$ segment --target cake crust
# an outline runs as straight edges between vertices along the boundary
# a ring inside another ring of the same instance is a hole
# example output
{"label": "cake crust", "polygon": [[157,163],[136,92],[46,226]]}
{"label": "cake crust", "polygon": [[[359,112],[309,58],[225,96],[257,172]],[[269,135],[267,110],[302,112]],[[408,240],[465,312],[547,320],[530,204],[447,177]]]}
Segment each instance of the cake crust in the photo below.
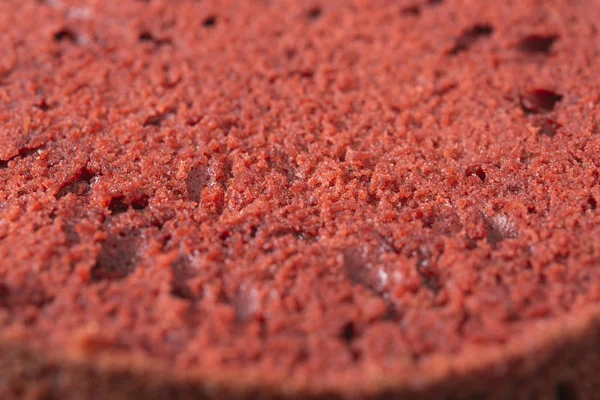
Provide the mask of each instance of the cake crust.
{"label": "cake crust", "polygon": [[0,345],[0,370],[2,378],[0,392],[3,398],[32,400],[43,399],[122,399],[141,398],[155,400],[170,399],[219,400],[236,399],[407,399],[422,400],[438,398],[448,398],[460,400],[485,399],[535,399],[546,400],[571,399],[595,399],[600,386],[596,372],[600,362],[595,354],[600,342],[597,332],[600,328],[600,313],[587,311],[568,318],[561,323],[547,328],[536,340],[526,340],[495,352],[475,350],[465,357],[440,358],[429,363],[428,367],[431,372],[428,376],[391,377],[370,388],[355,385],[350,392],[342,393],[335,387],[326,388],[302,387],[252,381],[240,376],[219,376],[195,372],[183,374],[164,369],[145,357],[132,357],[128,355],[106,355],[90,360],[89,355],[79,354],[64,355],[40,352],[22,344],[5,342]]}

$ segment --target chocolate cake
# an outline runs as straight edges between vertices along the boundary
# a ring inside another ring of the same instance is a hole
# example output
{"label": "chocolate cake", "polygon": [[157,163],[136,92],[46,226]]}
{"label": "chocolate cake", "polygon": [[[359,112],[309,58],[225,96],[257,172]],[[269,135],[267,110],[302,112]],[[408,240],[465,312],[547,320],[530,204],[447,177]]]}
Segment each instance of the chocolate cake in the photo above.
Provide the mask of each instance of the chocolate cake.
{"label": "chocolate cake", "polygon": [[104,0],[2,0],[0,6],[0,399],[374,399],[600,399],[600,79],[600,3],[593,0]]}

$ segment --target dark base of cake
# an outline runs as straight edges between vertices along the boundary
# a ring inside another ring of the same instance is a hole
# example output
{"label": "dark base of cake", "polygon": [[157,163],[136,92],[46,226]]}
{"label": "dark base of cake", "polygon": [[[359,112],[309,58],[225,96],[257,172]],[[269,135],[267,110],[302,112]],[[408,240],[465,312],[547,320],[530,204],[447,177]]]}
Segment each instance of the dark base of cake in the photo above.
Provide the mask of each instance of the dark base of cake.
{"label": "dark base of cake", "polygon": [[6,342],[0,344],[0,398],[4,400],[108,400],[143,399],[147,400],[260,399],[442,399],[452,400],[481,399],[594,400],[600,397],[600,321],[595,317],[590,324],[570,330],[570,336],[564,337],[558,329],[542,350],[507,359],[500,363],[492,363],[477,373],[451,372],[441,381],[421,387],[391,389],[387,388],[374,393],[312,393],[261,386],[253,388],[249,386],[239,387],[207,383],[200,380],[160,373],[148,363],[146,368],[132,368],[129,363],[107,358],[93,362],[68,360],[46,355],[28,348]]}

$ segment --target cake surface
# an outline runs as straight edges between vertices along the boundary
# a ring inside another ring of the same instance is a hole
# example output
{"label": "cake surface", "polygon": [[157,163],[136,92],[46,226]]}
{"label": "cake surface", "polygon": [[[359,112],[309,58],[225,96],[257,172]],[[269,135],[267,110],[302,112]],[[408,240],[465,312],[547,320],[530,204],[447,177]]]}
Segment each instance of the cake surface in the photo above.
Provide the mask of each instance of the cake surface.
{"label": "cake surface", "polygon": [[283,0],[5,0],[0,2],[0,275],[0,399],[161,399],[290,398],[598,399],[600,358],[600,79],[600,3],[592,0],[325,0],[315,1]]}

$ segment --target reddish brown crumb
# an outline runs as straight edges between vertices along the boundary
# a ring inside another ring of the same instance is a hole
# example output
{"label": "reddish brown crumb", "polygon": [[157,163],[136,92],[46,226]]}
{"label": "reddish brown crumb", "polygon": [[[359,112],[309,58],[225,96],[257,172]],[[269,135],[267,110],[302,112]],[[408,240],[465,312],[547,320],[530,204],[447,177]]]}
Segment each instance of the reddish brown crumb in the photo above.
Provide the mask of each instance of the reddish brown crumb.
{"label": "reddish brown crumb", "polygon": [[[562,324],[553,338],[571,337],[573,325],[598,308],[600,297],[600,79],[599,4],[594,1],[366,0],[275,1],[159,0],[4,0],[0,6],[0,162],[0,339],[38,351],[77,355],[93,366],[97,356],[142,357],[175,374],[202,371],[204,378],[243,376],[249,383],[314,391],[325,388],[342,397],[376,391],[383,380],[417,388],[432,375],[431,360],[451,360],[459,365],[476,351],[506,353],[513,347],[527,357],[531,336]],[[584,380],[555,381],[549,373],[547,390],[561,400],[591,392]],[[557,338],[545,351],[563,351]]]}

